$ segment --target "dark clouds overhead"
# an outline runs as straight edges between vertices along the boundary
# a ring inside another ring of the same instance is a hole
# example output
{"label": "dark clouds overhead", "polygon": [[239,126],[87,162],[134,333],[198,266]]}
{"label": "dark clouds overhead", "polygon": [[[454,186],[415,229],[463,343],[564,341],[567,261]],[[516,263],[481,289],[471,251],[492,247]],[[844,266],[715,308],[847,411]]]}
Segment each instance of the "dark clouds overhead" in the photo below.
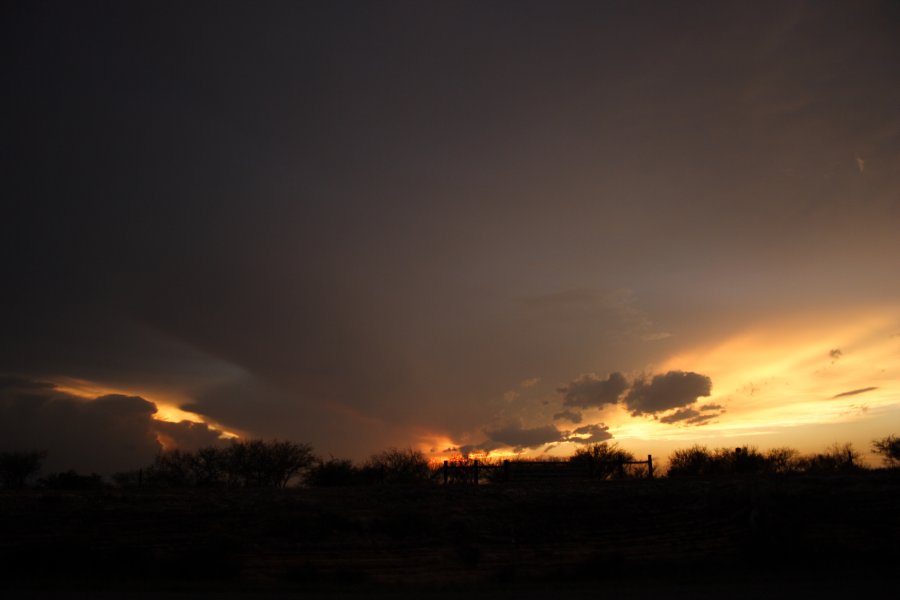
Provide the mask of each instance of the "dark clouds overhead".
{"label": "dark clouds overhead", "polygon": [[684,407],[694,403],[698,398],[711,395],[712,383],[709,377],[697,373],[678,371],[670,371],[664,374],[656,375],[648,382],[646,378],[639,378],[634,381],[628,393],[623,400],[624,404],[633,416],[656,413],[675,408]]}
{"label": "dark clouds overhead", "polygon": [[516,423],[499,428],[484,431],[490,440],[501,443],[514,448],[534,448],[563,440],[563,434],[552,425],[529,428],[524,428]]}
{"label": "dark clouds overhead", "polygon": [[705,424],[724,413],[725,411],[722,406],[715,404],[706,404],[698,407],[688,407],[678,409],[668,414],[659,417],[660,423],[672,424],[676,423],[686,425],[700,425]]}
{"label": "dark clouds overhead", "polygon": [[[681,409],[660,418],[660,422],[669,424],[679,422],[690,424],[700,424],[725,411],[721,405],[711,403],[698,407],[691,406],[701,397],[709,396],[712,388],[711,379],[707,376],[692,372],[671,371],[651,377],[649,383],[646,376],[640,376],[630,383],[620,372],[611,373],[606,379],[591,375],[585,375],[556,390],[563,395],[563,406],[577,406],[581,408],[602,408],[622,403],[632,416],[653,415],[677,408]],[[567,408],[553,415],[553,420],[566,419],[577,424],[583,419],[581,413]]]}
{"label": "dark clouds overhead", "polygon": [[599,442],[612,439],[613,435],[609,431],[609,427],[603,424],[591,424],[585,426],[579,427],[573,430],[570,434],[566,436],[566,440],[572,442],[579,444],[586,444]]}
{"label": "dark clouds overhead", "polygon": [[583,375],[566,386],[559,388],[559,392],[564,394],[564,405],[582,408],[601,408],[606,405],[617,404],[620,395],[628,388],[628,383],[625,377],[619,372],[614,372],[603,378],[593,374]]}
{"label": "dark clouds overhead", "polygon": [[568,409],[566,409],[552,415],[554,420],[567,420],[575,424],[581,423],[583,417],[582,413]]}

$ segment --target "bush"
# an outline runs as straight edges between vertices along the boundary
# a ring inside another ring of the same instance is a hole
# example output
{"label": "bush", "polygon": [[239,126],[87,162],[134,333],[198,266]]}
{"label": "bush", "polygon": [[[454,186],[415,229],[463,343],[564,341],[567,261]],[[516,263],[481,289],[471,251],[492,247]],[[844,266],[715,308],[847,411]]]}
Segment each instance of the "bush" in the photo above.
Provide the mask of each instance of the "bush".
{"label": "bush", "polygon": [[704,446],[695,445],[686,449],[677,449],[669,456],[669,465],[667,473],[669,477],[696,476],[706,476],[714,473],[712,453]]}
{"label": "bush", "polygon": [[113,476],[113,481],[121,487],[133,487],[141,485],[164,487],[286,487],[290,482],[300,478],[316,461],[310,445],[286,441],[249,440],[232,442],[230,446],[225,448],[214,446],[201,448],[194,452],[188,452],[177,449],[161,452],[144,472],[138,471],[118,473]]}
{"label": "bush", "polygon": [[46,453],[41,451],[35,451],[13,452],[0,452],[0,483],[4,488],[17,489],[24,488],[28,480],[39,473]]}
{"label": "bush", "polygon": [[167,487],[186,487],[194,484],[191,474],[191,465],[193,457],[190,453],[175,449],[163,452],[157,455],[152,465],[147,469],[145,479],[148,485]]}
{"label": "bush", "polygon": [[711,450],[704,446],[696,445],[690,448],[676,450],[670,455],[668,475],[672,477],[693,476],[747,475],[786,472],[794,469],[794,462],[797,452],[789,448],[779,448],[771,450],[764,454],[754,447],[746,446],[734,448],[719,448]]}
{"label": "bush", "polygon": [[893,435],[893,434],[881,439],[873,440],[872,445],[873,451],[880,454],[885,465],[892,468],[900,464],[900,439]]}
{"label": "bush", "polygon": [[823,452],[798,458],[799,470],[808,473],[829,473],[854,471],[864,469],[860,463],[861,455],[853,448],[851,443],[834,443]]}
{"label": "bush", "polygon": [[765,455],[769,472],[777,474],[781,474],[797,472],[800,468],[799,461],[799,454],[797,450],[787,447],[781,447],[779,448],[773,448],[768,450]]}
{"label": "bush", "polygon": [[669,477],[698,476],[706,477],[724,475],[807,473],[824,473],[862,469],[859,453],[855,451],[850,443],[842,444],[835,443],[822,453],[802,456],[794,449],[785,447],[771,449],[764,453],[759,452],[756,448],[747,446],[732,449],[722,448],[711,450],[703,446],[696,445],[690,448],[675,450],[669,458],[670,462],[668,473]]}
{"label": "bush", "polygon": [[427,482],[430,478],[431,470],[428,460],[422,452],[410,448],[400,449],[391,447],[383,452],[373,455],[366,464],[363,470],[365,476],[373,477],[384,483],[399,483],[406,484]]}
{"label": "bush", "polygon": [[299,476],[314,464],[315,457],[309,444],[275,440],[268,442],[261,440],[251,440],[249,441],[234,441],[225,453],[225,462],[230,483],[246,487],[286,487],[292,479]]}
{"label": "bush", "polygon": [[635,460],[634,455],[630,452],[620,448],[614,443],[600,442],[577,448],[575,454],[569,458],[570,462],[584,466],[593,476],[602,479],[609,479],[636,475],[636,471],[629,465],[623,467],[621,463]]}
{"label": "bush", "polygon": [[333,457],[326,461],[320,459],[308,472],[306,476],[306,481],[308,485],[319,487],[328,487],[352,485],[357,484],[362,482],[361,470],[354,466],[351,460],[347,459],[335,459]]}

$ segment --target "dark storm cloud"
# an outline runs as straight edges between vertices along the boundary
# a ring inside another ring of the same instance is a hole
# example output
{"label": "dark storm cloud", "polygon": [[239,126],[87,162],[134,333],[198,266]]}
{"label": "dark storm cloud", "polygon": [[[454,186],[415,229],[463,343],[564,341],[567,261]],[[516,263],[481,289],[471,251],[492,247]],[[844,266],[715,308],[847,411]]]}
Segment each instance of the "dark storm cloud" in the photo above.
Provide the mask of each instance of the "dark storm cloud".
{"label": "dark storm cloud", "polygon": [[624,376],[617,371],[608,375],[605,379],[593,374],[583,375],[557,390],[565,396],[563,402],[565,406],[573,406],[581,408],[598,408],[617,403],[620,395],[628,388],[628,383]]}
{"label": "dark storm cloud", "polygon": [[553,417],[554,420],[567,420],[575,424],[581,423],[583,417],[581,413],[577,411],[573,411],[569,409],[564,410],[554,414]]}
{"label": "dark storm cloud", "polygon": [[520,425],[512,424],[507,426],[491,430],[485,430],[485,434],[492,440],[516,448],[535,448],[550,443],[561,441],[564,434],[551,425],[529,428],[524,428]]}
{"label": "dark storm cloud", "polygon": [[679,423],[685,425],[701,425],[706,423],[710,420],[721,415],[725,412],[724,407],[718,404],[710,403],[695,407],[688,407],[679,409],[669,414],[660,417],[659,422],[668,424]]}
{"label": "dark storm cloud", "polygon": [[623,403],[633,416],[644,414],[652,414],[675,408],[687,406],[697,401],[699,397],[710,396],[712,384],[710,377],[692,372],[670,371],[664,374],[653,376],[649,382],[644,378],[640,378],[634,381],[631,388],[623,399]]}
{"label": "dark storm cloud", "polygon": [[691,408],[683,408],[685,409],[680,409],[668,415],[660,417],[660,422],[669,424],[687,420],[698,416],[701,414],[698,410]]}
{"label": "dark storm cloud", "polygon": [[191,449],[217,442],[219,434],[206,426],[187,423],[163,423],[152,418],[158,410],[153,403],[136,396],[106,395],[90,400],[81,399],[60,391],[51,384],[17,377],[4,377],[0,382],[0,446],[5,450],[42,450],[47,452],[45,472],[73,469],[83,472],[93,471],[106,474],[148,465],[162,448],[159,439],[160,435],[177,445]]}
{"label": "dark storm cloud", "polygon": [[866,387],[845,392],[834,395],[831,399],[836,399],[838,398],[852,396],[860,394],[871,391],[877,390],[879,387]]}
{"label": "dark storm cloud", "polygon": [[696,426],[705,425],[713,419],[719,416],[719,414],[705,414],[703,415],[696,416],[686,421],[687,424]]}
{"label": "dark storm cloud", "polygon": [[594,443],[612,439],[613,435],[608,431],[609,427],[603,424],[591,424],[574,429],[566,438],[566,441],[582,444]]}
{"label": "dark storm cloud", "polygon": [[508,445],[504,443],[488,440],[483,441],[482,443],[463,445],[458,448],[459,453],[465,456],[467,456],[473,453],[484,452],[491,452],[491,451],[507,447]]}

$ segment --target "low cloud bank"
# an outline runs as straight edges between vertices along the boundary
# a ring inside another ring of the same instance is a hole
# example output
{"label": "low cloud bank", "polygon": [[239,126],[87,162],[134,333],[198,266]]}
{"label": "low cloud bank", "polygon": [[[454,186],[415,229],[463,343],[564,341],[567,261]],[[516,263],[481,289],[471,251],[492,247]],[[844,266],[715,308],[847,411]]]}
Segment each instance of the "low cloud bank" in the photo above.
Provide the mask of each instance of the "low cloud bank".
{"label": "low cloud bank", "polygon": [[0,450],[40,450],[48,452],[44,467],[44,473],[72,469],[82,472],[110,473],[145,466],[165,447],[177,447],[190,450],[221,442],[220,432],[203,423],[158,421],[154,416],[158,410],[154,403],[138,396],[113,394],[84,399],[59,390],[54,384],[15,376],[0,376]]}

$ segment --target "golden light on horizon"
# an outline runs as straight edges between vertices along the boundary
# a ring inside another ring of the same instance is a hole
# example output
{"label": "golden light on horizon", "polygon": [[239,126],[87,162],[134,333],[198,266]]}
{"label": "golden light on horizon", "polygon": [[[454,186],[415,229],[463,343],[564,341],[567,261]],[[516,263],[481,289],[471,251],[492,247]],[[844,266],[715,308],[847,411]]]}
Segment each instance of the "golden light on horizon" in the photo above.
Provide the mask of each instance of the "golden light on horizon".
{"label": "golden light on horizon", "polygon": [[[726,412],[703,426],[665,424],[651,418],[634,419],[619,406],[609,417],[608,422],[617,440],[632,441],[650,440],[687,443],[727,438],[750,439],[774,435],[787,436],[785,432],[811,426],[857,423],[873,436],[888,434],[898,424],[883,420],[900,407],[900,309],[882,306],[858,308],[850,311],[793,315],[746,327],[723,341],[685,350],[662,362],[654,371],[661,372],[675,370],[694,371],[709,376],[713,383],[711,396],[698,399],[697,405],[721,404]],[[826,445],[833,439],[814,440],[811,436],[802,436],[808,449]]]}
{"label": "golden light on horizon", "polygon": [[[834,442],[854,438],[860,450],[866,452],[873,438],[893,433],[900,413],[900,310],[890,306],[863,306],[848,311],[822,312],[783,316],[764,323],[751,324],[718,341],[682,350],[652,368],[654,374],[673,370],[690,371],[709,376],[713,383],[710,397],[700,397],[692,408],[715,404],[724,407],[724,412],[703,425],[660,421],[667,414],[632,416],[623,404],[586,412],[584,422],[607,424],[613,437],[609,440],[630,450],[662,452],[694,443],[713,445],[751,444],[762,447],[797,446],[800,451],[817,451]],[[480,453],[476,457],[559,455],[570,454],[580,445],[571,440],[516,453],[508,450]],[[447,437],[442,448],[459,446]]]}
{"label": "golden light on horizon", "polygon": [[660,371],[676,369],[697,371],[711,377],[713,382],[712,396],[700,400],[726,404],[728,411],[721,420],[732,426],[748,423],[786,425],[852,419],[854,411],[898,404],[900,400],[900,312],[894,307],[867,308],[849,312],[792,317],[778,320],[766,325],[756,325],[720,343],[680,353],[661,364]]}

